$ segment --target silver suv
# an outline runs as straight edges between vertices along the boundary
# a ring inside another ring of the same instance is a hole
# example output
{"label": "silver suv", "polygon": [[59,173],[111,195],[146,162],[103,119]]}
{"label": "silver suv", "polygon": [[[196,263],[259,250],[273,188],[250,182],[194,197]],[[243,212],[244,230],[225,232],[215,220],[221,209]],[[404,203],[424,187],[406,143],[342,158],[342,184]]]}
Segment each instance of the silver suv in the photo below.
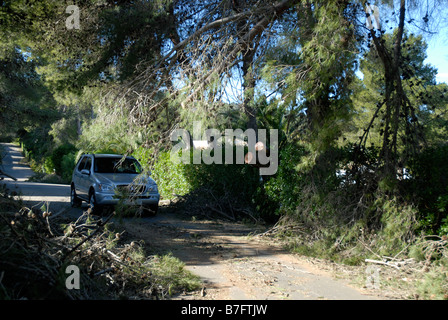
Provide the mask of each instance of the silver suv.
{"label": "silver suv", "polygon": [[71,187],[71,205],[78,208],[84,200],[90,205],[92,213],[99,214],[105,206],[113,206],[117,204],[121,201],[127,205],[143,207],[145,211],[151,215],[155,215],[158,210],[158,204],[160,197],[156,182],[148,175],[144,173],[140,164],[134,157],[111,154],[84,154],[79,160],[75,167],[72,178]]}

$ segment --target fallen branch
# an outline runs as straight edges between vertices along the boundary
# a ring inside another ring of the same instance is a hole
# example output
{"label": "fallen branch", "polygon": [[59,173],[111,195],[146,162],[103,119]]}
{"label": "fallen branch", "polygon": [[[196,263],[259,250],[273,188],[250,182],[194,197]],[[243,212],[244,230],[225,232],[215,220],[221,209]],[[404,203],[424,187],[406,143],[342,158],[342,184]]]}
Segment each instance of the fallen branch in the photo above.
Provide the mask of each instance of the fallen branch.
{"label": "fallen branch", "polygon": [[395,263],[388,261],[382,261],[369,259],[365,259],[365,262],[370,263],[378,264],[383,265],[384,265],[395,268],[395,269],[400,270],[400,267]]}
{"label": "fallen branch", "polygon": [[206,207],[217,213],[218,213],[233,221],[235,221],[235,218],[230,216],[230,215],[227,214],[220,210],[208,205],[207,203],[206,206]]}
{"label": "fallen branch", "polygon": [[97,229],[79,243],[68,252],[62,260],[65,260],[69,255],[75,251],[82,245],[87,241],[89,240],[99,232],[108,222],[115,214],[115,212],[114,212],[104,221],[100,221],[99,220]]}
{"label": "fallen branch", "polygon": [[274,234],[286,231],[295,231],[304,233],[303,228],[302,226],[294,225],[276,225],[264,232],[256,235],[259,236],[266,236],[270,234]]}
{"label": "fallen branch", "polygon": [[114,268],[112,267],[108,268],[107,268],[103,270],[99,271],[95,273],[94,272],[94,276],[98,276],[108,272],[110,272],[114,271]]}

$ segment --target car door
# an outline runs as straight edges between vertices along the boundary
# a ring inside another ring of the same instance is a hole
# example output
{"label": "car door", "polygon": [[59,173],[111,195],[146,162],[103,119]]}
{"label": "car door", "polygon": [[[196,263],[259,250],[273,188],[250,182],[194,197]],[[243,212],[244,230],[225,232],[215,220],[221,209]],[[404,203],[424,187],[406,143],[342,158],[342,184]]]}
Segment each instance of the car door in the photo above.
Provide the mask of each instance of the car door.
{"label": "car door", "polygon": [[78,196],[87,200],[89,187],[90,186],[89,175],[85,173],[86,172],[82,170],[88,170],[89,174],[90,173],[91,167],[91,162],[92,164],[91,157],[88,155],[84,155],[75,171],[74,176],[75,189]]}
{"label": "car door", "polygon": [[91,186],[91,177],[90,175],[92,171],[92,159],[90,155],[87,155],[86,158],[85,164],[82,170],[81,175],[81,181],[82,195],[87,199],[88,199],[90,186]]}
{"label": "car door", "polygon": [[77,165],[74,171],[72,181],[73,179],[73,184],[77,195],[82,197],[82,176],[81,171],[84,167],[87,160],[86,156],[82,156]]}

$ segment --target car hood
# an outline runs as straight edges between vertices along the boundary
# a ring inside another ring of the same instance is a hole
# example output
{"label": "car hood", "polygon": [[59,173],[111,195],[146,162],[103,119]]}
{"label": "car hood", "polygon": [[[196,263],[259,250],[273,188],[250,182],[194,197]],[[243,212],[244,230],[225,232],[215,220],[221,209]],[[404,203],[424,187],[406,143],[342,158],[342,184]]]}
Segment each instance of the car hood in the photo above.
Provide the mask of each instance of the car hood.
{"label": "car hood", "polygon": [[118,185],[135,183],[138,184],[146,184],[151,185],[156,184],[154,180],[151,177],[139,174],[125,174],[121,173],[117,174],[113,173],[96,173],[95,175],[100,183],[104,183]]}

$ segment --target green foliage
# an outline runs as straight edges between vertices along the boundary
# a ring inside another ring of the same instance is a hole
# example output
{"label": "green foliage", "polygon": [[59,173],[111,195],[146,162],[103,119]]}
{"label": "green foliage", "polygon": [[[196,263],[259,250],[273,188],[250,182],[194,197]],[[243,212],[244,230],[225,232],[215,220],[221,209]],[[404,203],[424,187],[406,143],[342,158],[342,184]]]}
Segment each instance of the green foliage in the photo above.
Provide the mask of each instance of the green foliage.
{"label": "green foliage", "polygon": [[[74,164],[74,156],[78,150],[76,147],[70,144],[65,144],[60,146],[53,150],[51,155],[49,158],[53,164],[54,168],[56,174],[62,176],[68,173],[67,171],[73,170]],[[69,166],[72,165],[72,167]]]}
{"label": "green foliage", "polygon": [[185,270],[185,264],[178,259],[170,254],[162,256],[155,256],[150,262],[149,266],[152,275],[153,281],[160,285],[169,295],[182,291],[188,291],[197,290],[200,286],[200,278]]}
{"label": "green foliage", "polygon": [[[0,136],[10,136],[18,130],[25,154],[35,170],[43,173],[42,181],[70,181],[78,149],[87,152],[133,154],[157,182],[162,198],[189,197],[200,206],[204,204],[226,211],[251,206],[263,219],[300,225],[300,232],[289,231],[286,236],[297,242],[292,246],[299,252],[356,264],[370,254],[363,243],[378,254],[393,255],[403,251],[419,231],[444,235],[448,232],[448,147],[443,145],[448,139],[447,84],[435,84],[436,69],[425,64],[427,45],[422,37],[405,31],[402,43],[396,42],[397,30],[382,35],[377,45],[372,42],[361,48],[366,32],[364,22],[360,26],[357,8],[365,14],[359,1],[292,1],[274,16],[270,8],[273,1],[173,1],[96,1],[80,2],[83,19],[80,30],[66,31],[61,14],[66,4],[52,0],[34,1],[5,1],[0,8],[0,36],[3,40],[0,47]],[[279,167],[276,175],[260,179],[258,169],[245,165],[178,164],[171,161],[167,143],[169,131],[177,127],[189,127],[198,120],[205,126],[219,129],[244,128],[249,115],[257,118],[258,128],[278,129],[280,141]],[[392,52],[396,43],[401,45],[395,83],[386,82],[387,69],[379,49]],[[164,282],[171,276],[181,281],[177,262],[168,257],[156,259],[160,265],[172,265],[173,272],[159,275]],[[273,19],[266,34],[259,28],[264,9]],[[408,179],[398,180],[395,176],[396,167],[409,169]],[[249,38],[247,54],[233,45]],[[380,175],[380,169],[392,163],[392,174]],[[429,295],[442,295],[443,290],[434,286],[435,294],[423,289]],[[235,9],[247,16],[234,20]],[[428,280],[444,281],[444,277],[432,276]],[[241,97],[228,99],[232,90]],[[358,64],[363,78],[355,76]],[[390,89],[389,101],[385,101],[386,89]],[[253,3],[257,3],[257,12],[251,12]],[[245,110],[248,105],[255,110],[254,114]],[[215,19],[214,29],[207,24]],[[193,98],[184,105],[187,95]],[[175,50],[163,58],[174,45]],[[238,79],[239,71],[246,79]],[[393,154],[386,158],[384,150]]]}
{"label": "green foliage", "polygon": [[43,165],[43,171],[46,173],[51,174],[55,172],[55,166],[53,160],[50,158],[45,158]]}
{"label": "green foliage", "polygon": [[0,122],[3,124],[0,127],[0,135],[12,135],[19,129],[26,127],[34,128],[40,126],[45,126],[58,118],[58,116],[55,111],[55,102],[51,94],[35,70],[38,64],[36,60],[29,59],[26,52],[16,46],[4,49],[3,42],[0,46]]}
{"label": "green foliage", "polygon": [[[208,165],[204,164],[190,164],[185,166],[184,172],[186,179],[190,182],[192,189],[198,189],[205,186],[207,188],[214,194],[222,195],[225,194],[229,194],[236,199],[249,199],[258,186],[259,181],[257,169],[251,167],[247,165],[233,164],[212,164]],[[224,156],[224,149],[223,151],[223,158]]]}
{"label": "green foliage", "polygon": [[[191,163],[187,164],[181,163],[176,163],[172,161],[170,152],[160,152],[152,170],[152,176],[158,184],[161,196],[165,198],[171,198],[175,195],[179,195],[183,196],[203,188],[207,189],[204,196],[210,197],[209,191],[215,195],[229,195],[238,201],[244,201],[249,202],[259,185],[258,170],[247,165],[229,164],[193,164],[193,151],[191,154]],[[198,150],[194,152],[202,152]]]}
{"label": "green foliage", "polygon": [[[22,149],[23,149],[25,157],[38,163],[41,164],[41,168],[44,170],[38,170],[45,172],[45,164],[44,166],[45,159],[44,159],[50,149],[51,151],[52,142],[51,137],[48,136],[48,126],[40,126],[42,127],[35,128],[30,131],[24,130],[24,129],[19,131],[19,137]],[[52,169],[53,165],[47,161],[47,168]]]}
{"label": "green foliage", "polygon": [[132,154],[139,162],[142,166],[144,170],[149,170],[149,172],[152,165],[153,165],[156,158],[155,152],[153,148],[149,148],[144,146],[141,146],[135,150]]}
{"label": "green foliage", "polygon": [[76,157],[78,150],[75,146],[67,143],[59,146],[53,149],[53,142],[51,136],[48,135],[48,127],[42,127],[28,132],[25,130],[21,130],[19,134],[21,144],[25,157],[29,160],[31,168],[38,174],[33,179],[33,181],[39,181],[51,183],[69,183],[75,165]]}
{"label": "green foliage", "polygon": [[53,139],[55,145],[60,146],[58,145],[63,145],[68,143],[72,144],[76,143],[78,138],[77,125],[77,119],[69,116],[65,114],[63,118],[53,123],[49,132]]}
{"label": "green foliage", "polygon": [[75,167],[78,153],[76,152],[70,152],[70,153],[63,155],[61,163],[61,174],[62,180],[66,182],[70,182],[72,177],[73,171]]}
{"label": "green foliage", "polygon": [[187,179],[185,170],[187,165],[182,163],[176,164],[170,160],[170,152],[160,152],[151,172],[153,179],[157,182],[160,195],[165,199],[170,199],[177,195],[184,196],[193,190],[193,183]]}
{"label": "green foliage", "polygon": [[426,149],[412,160],[409,166],[411,179],[405,183],[406,190],[410,198],[415,202],[419,209],[419,220],[421,220],[423,230],[437,234],[447,234],[448,221],[448,162],[445,160],[448,159],[448,146],[444,145]]}
{"label": "green foliage", "polygon": [[381,255],[394,256],[401,252],[403,252],[409,244],[415,241],[417,226],[418,228],[417,215],[418,212],[414,206],[403,204],[395,198],[391,198],[381,197],[376,200],[373,205],[379,214],[381,223],[381,228],[378,234],[378,239],[376,243],[376,252]]}
{"label": "green foliage", "polygon": [[448,300],[448,263],[446,258],[438,267],[424,275],[424,278],[421,282],[417,292],[418,292],[422,299],[429,300]]}
{"label": "green foliage", "polygon": [[[308,157],[314,153],[291,144],[282,149],[280,153],[280,166],[277,174],[264,184],[264,188],[267,201],[273,204],[277,204],[276,209],[281,215],[280,225],[286,230],[297,228],[301,233],[287,232],[284,235],[290,244],[291,249],[302,254],[328,258],[350,264],[358,264],[374,252],[380,255],[394,255],[405,250],[414,239],[419,226],[417,206],[399,199],[386,196],[375,179],[375,171],[378,166],[376,160],[377,148],[360,149],[355,146],[329,149],[311,162]],[[371,251],[366,250],[367,243]],[[265,203],[259,201],[260,207]]]}
{"label": "green foliage", "polygon": [[289,212],[294,211],[299,204],[301,200],[299,196],[300,190],[303,184],[305,177],[297,172],[296,165],[302,161],[302,156],[306,153],[303,147],[290,144],[280,151],[279,158],[279,167],[276,175],[267,180],[263,187],[259,191],[259,195],[256,202],[258,211],[267,214],[266,210],[272,211],[276,214],[285,214]]}
{"label": "green foliage", "polygon": [[412,245],[410,255],[420,261],[424,261],[424,273],[418,283],[417,292],[421,297],[422,299],[431,300],[448,300],[448,258],[447,235],[441,237],[433,236],[428,236],[422,237]]}

